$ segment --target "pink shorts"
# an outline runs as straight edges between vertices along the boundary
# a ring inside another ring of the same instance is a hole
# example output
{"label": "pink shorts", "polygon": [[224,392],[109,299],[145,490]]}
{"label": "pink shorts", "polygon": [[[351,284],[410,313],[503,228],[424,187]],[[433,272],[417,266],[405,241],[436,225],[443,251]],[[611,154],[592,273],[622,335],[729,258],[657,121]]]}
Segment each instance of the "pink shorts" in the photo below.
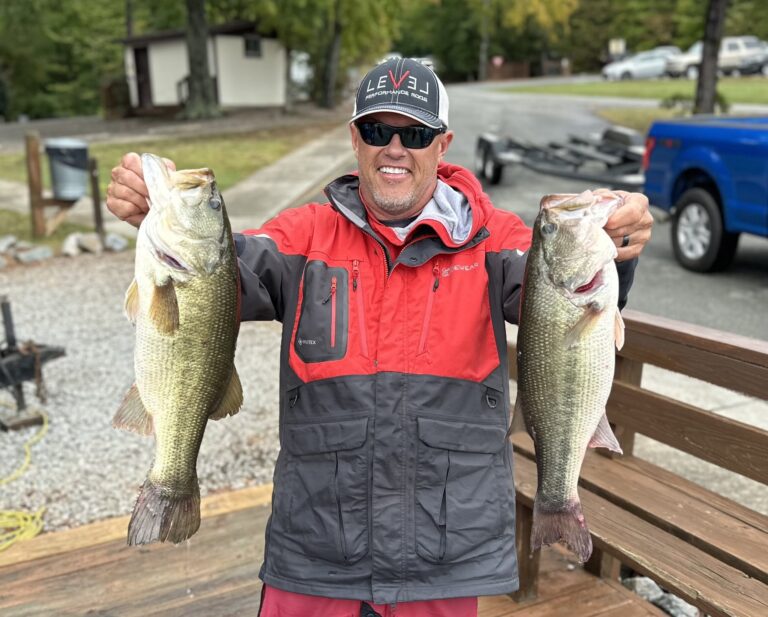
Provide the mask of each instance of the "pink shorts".
{"label": "pink shorts", "polygon": [[[362,604],[360,600],[345,600],[306,595],[281,590],[265,585],[259,617],[359,617]],[[477,617],[477,597],[440,600],[406,602],[395,604],[369,604],[373,609],[383,617]]]}

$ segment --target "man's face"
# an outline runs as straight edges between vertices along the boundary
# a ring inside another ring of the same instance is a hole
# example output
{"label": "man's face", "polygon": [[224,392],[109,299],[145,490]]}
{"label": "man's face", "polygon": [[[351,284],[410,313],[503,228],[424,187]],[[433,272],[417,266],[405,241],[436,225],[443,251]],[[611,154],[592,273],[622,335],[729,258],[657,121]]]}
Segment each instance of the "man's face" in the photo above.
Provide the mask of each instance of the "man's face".
{"label": "man's face", "polygon": [[[388,145],[380,147],[367,145],[362,139],[355,123],[350,125],[353,147],[358,160],[361,193],[376,217],[381,220],[407,218],[420,212],[433,195],[437,181],[437,167],[452,140],[453,133],[449,131],[438,135],[428,147],[421,149],[408,149],[402,145],[399,135],[395,134]],[[366,115],[357,122],[378,122],[396,127],[420,125],[417,121],[399,114],[388,112]]]}

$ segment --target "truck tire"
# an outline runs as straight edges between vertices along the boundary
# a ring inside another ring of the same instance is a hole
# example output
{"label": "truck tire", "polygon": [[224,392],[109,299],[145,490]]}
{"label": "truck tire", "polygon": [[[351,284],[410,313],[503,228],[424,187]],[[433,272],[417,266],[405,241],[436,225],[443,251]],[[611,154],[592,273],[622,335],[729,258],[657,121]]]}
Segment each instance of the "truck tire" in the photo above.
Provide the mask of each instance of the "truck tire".
{"label": "truck tire", "polygon": [[723,219],[718,203],[711,193],[701,188],[693,188],[685,191],[676,204],[676,211],[672,222],[671,235],[673,251],[678,262],[686,269],[697,272],[709,272],[723,270],[731,264],[737,248],[739,234],[725,231]]}

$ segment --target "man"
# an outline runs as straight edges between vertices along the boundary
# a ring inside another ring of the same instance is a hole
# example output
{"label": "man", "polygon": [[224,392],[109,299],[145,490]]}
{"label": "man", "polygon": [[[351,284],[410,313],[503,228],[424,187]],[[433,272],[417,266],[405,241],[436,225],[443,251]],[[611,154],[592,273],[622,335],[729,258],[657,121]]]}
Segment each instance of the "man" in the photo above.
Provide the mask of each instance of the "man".
{"label": "man", "polygon": [[[448,100],[443,85],[432,71],[412,59],[392,59],[374,68],[360,83],[349,131],[360,174],[341,177],[325,188],[330,202],[287,210],[258,229],[235,235],[240,267],[243,320],[276,319],[283,323],[280,387],[280,453],[276,467],[272,514],[266,533],[262,616],[342,617],[364,615],[475,617],[478,596],[512,592],[517,588],[511,448],[505,438],[509,417],[505,321],[516,322],[530,230],[514,214],[495,209],[470,171],[442,162],[454,135],[448,128]],[[649,238],[652,221],[643,195],[631,194],[605,227],[618,246],[622,304],[626,299],[637,257]],[[117,216],[138,226],[148,208],[138,155],[129,153],[113,171],[106,204]]]}

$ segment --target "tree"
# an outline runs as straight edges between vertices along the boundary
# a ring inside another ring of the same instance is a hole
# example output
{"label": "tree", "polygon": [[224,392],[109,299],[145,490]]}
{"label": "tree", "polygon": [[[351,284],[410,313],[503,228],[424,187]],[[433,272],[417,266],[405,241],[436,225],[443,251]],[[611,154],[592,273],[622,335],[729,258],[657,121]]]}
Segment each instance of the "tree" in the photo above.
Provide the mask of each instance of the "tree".
{"label": "tree", "polygon": [[208,63],[208,30],[205,13],[205,0],[186,0],[187,20],[186,40],[189,65],[188,90],[188,97],[185,103],[184,116],[189,119],[208,118],[219,115]]}
{"label": "tree", "polygon": [[725,22],[728,0],[709,0],[705,24],[701,64],[698,77],[694,107],[694,113],[713,113],[715,108],[717,81],[717,66],[719,49]]}

